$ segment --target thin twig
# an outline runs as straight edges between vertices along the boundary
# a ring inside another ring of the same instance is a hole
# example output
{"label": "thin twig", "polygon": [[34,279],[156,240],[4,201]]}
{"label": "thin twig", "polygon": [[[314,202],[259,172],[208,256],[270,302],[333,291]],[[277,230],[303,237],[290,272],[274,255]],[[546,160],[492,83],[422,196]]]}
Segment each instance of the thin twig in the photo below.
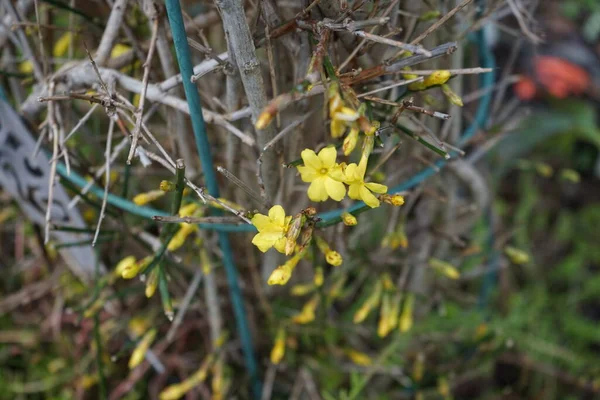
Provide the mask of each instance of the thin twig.
{"label": "thin twig", "polygon": [[135,152],[139,138],[141,127],[143,120],[143,113],[151,66],[152,60],[156,46],[158,30],[158,25],[159,21],[157,17],[153,21],[152,34],[150,44],[150,46],[144,66],[144,70],[142,82],[142,90],[140,95],[139,106],[135,113],[136,123],[132,135],[132,142],[127,159],[127,164],[130,164]]}
{"label": "thin twig", "polygon": [[114,128],[115,120],[111,117],[110,119],[105,153],[106,164],[105,169],[105,183],[104,194],[103,198],[99,217],[96,229],[92,243],[92,247],[96,245],[102,222],[105,216],[106,207],[107,203],[109,187],[110,183],[110,169],[111,147],[112,139]]}
{"label": "thin twig", "polygon": [[[49,130],[52,136],[53,144],[53,153],[49,177],[49,182],[47,208],[45,218],[45,228],[44,243],[47,244],[49,240],[51,215],[54,195],[54,184],[56,176],[57,159],[59,138],[58,131],[55,119],[54,108],[54,102],[48,102],[48,116]],[[49,84],[49,90],[52,95],[54,91],[55,84],[52,80]]]}

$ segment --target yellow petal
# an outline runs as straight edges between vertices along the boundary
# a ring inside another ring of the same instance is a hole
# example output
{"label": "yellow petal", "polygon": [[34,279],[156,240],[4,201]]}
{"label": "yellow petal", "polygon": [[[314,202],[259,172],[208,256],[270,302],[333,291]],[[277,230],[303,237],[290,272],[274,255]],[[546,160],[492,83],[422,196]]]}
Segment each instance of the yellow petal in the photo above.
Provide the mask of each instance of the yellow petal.
{"label": "yellow petal", "polygon": [[348,192],[348,196],[352,199],[357,200],[361,200],[360,190],[362,186],[361,184],[351,184],[349,187]]}
{"label": "yellow petal", "polygon": [[319,202],[327,200],[328,196],[327,192],[325,188],[325,178],[321,177],[313,181],[309,187],[308,192],[308,196],[312,201]]}
{"label": "yellow petal", "polygon": [[307,183],[311,182],[316,179],[319,175],[318,175],[316,170],[310,167],[306,166],[297,166],[297,169],[301,175],[301,178],[303,182],[307,182]]}
{"label": "yellow petal", "polygon": [[329,197],[336,201],[340,201],[344,198],[346,193],[346,189],[343,183],[337,181],[330,178],[326,178],[325,183],[325,188]]}
{"label": "yellow petal", "polygon": [[251,221],[252,223],[257,229],[260,232],[264,230],[269,226],[270,226],[271,222],[270,218],[262,214],[261,214],[256,213],[253,217]]}
{"label": "yellow petal", "polygon": [[363,185],[361,185],[360,190],[360,196],[363,201],[370,207],[373,208],[379,207],[380,203],[380,201]]}
{"label": "yellow petal", "polygon": [[301,157],[304,163],[304,165],[318,171],[322,168],[322,163],[320,159],[313,150],[309,149],[306,149],[301,152]]}
{"label": "yellow petal", "polygon": [[379,184],[377,183],[370,182],[365,184],[365,185],[371,192],[382,194],[387,192],[388,188],[386,185]]}
{"label": "yellow petal", "polygon": [[348,165],[347,165],[344,172],[344,180],[346,183],[350,183],[356,181],[356,177],[357,165],[356,163],[352,163]]}
{"label": "yellow petal", "polygon": [[274,244],[277,239],[273,241],[272,235],[267,234],[263,233],[258,233],[253,237],[252,242],[260,251],[265,252],[271,248]]}
{"label": "yellow petal", "polygon": [[283,254],[286,254],[285,250],[286,246],[286,238],[284,237],[282,237],[275,242],[273,247],[279,252]]}
{"label": "yellow petal", "polygon": [[324,168],[330,168],[334,167],[337,155],[337,151],[335,147],[329,146],[331,147],[326,147],[322,149],[319,153],[318,157],[321,161]]}
{"label": "yellow petal", "polygon": [[269,217],[276,225],[280,226],[284,226],[285,222],[285,212],[282,206],[278,205],[274,205],[269,211]]}
{"label": "yellow petal", "polygon": [[333,138],[337,138],[341,137],[344,133],[346,129],[346,123],[342,120],[338,119],[334,119],[331,121],[330,128],[330,133],[332,137]]}

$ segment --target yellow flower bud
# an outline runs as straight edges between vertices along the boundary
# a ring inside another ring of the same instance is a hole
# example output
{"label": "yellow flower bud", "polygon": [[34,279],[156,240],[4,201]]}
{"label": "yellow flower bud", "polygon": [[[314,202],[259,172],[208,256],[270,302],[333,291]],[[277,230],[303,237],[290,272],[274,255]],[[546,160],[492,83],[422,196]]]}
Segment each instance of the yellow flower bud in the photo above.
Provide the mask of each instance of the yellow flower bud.
{"label": "yellow flower bud", "polygon": [[291,288],[291,294],[294,296],[302,296],[307,294],[311,292],[315,289],[316,285],[313,283],[310,283],[306,284],[302,284],[296,285]]}
{"label": "yellow flower bud", "polygon": [[148,256],[132,264],[128,264],[122,268],[121,273],[121,277],[124,279],[131,279],[135,277],[148,266],[151,262],[153,258],[152,256]]}
{"label": "yellow flower bud", "polygon": [[330,133],[332,138],[337,138],[342,137],[346,129],[347,125],[345,121],[340,119],[332,119],[330,126]]}
{"label": "yellow flower bud", "polygon": [[463,107],[464,104],[462,98],[455,93],[448,84],[442,84],[441,86],[443,93],[451,103],[460,107]]}
{"label": "yellow flower bud", "polygon": [[192,216],[196,211],[199,207],[199,205],[195,203],[189,203],[184,206],[180,207],[179,211],[178,213],[180,217]]}
{"label": "yellow flower bud", "polygon": [[389,314],[391,309],[390,296],[386,292],[383,296],[380,311],[380,317],[377,332],[378,336],[382,338],[386,336],[392,330],[388,323],[389,321]]}
{"label": "yellow flower bud", "polygon": [[353,349],[346,349],[345,352],[348,357],[355,365],[364,366],[368,366],[372,365],[372,359],[366,354]]}
{"label": "yellow flower bud", "polygon": [[442,275],[448,278],[456,280],[460,278],[460,273],[456,267],[449,263],[439,259],[435,258],[430,258],[428,261],[429,266],[437,272]]}
{"label": "yellow flower bud", "polygon": [[154,294],[156,291],[158,284],[159,270],[158,268],[154,268],[150,273],[146,282],[145,294],[147,298],[151,298]]}
{"label": "yellow flower bud", "polygon": [[378,305],[381,297],[383,285],[380,279],[375,284],[373,292],[364,302],[360,308],[354,313],[353,321],[355,324],[363,322],[371,311]]}
{"label": "yellow flower bud", "polygon": [[403,333],[408,331],[412,328],[413,322],[413,312],[414,298],[414,294],[410,293],[405,296],[405,298],[401,314],[399,320],[399,330]]}
{"label": "yellow flower bud", "polygon": [[535,164],[535,168],[538,174],[545,178],[550,178],[553,174],[553,168],[549,165],[545,163],[540,162]]}
{"label": "yellow flower bud", "polygon": [[326,262],[333,266],[339,266],[341,265],[343,261],[342,257],[337,251],[331,250],[325,254]]}
{"label": "yellow flower bud", "polygon": [[271,122],[274,118],[275,114],[270,111],[272,110],[266,109],[259,115],[255,124],[255,129],[260,130],[265,129]]}
{"label": "yellow flower bud", "polygon": [[341,216],[342,218],[343,223],[347,226],[353,226],[357,225],[357,218],[353,215],[347,212],[343,212]]}
{"label": "yellow flower bud", "polygon": [[562,169],[560,175],[561,179],[573,183],[579,183],[581,179],[580,175],[576,170],[570,169]]}
{"label": "yellow flower bud", "polygon": [[420,382],[423,378],[424,374],[425,362],[425,357],[423,353],[419,353],[416,358],[415,363],[413,367],[412,377],[415,382]]}
{"label": "yellow flower bud", "polygon": [[194,225],[182,223],[179,229],[175,234],[167,246],[167,251],[173,252],[182,247],[186,240],[189,235],[194,232],[198,228]]}
{"label": "yellow flower bud", "polygon": [[288,260],[282,265],[277,267],[271,274],[267,282],[269,286],[270,285],[285,285],[289,280],[294,269],[297,265],[299,261],[303,258],[306,253],[306,249],[303,250],[298,252],[292,257]]}
{"label": "yellow flower bud", "polygon": [[342,289],[344,288],[345,283],[347,279],[347,275],[344,274],[335,282],[334,283],[331,287],[328,294],[329,299],[332,300],[339,297],[342,293]]}
{"label": "yellow flower bud", "polygon": [[441,85],[445,83],[450,79],[451,75],[450,71],[446,70],[439,70],[434,72],[425,78],[423,82],[426,86],[426,87],[430,87],[436,85]]}
{"label": "yellow flower bud", "polygon": [[402,206],[405,202],[404,198],[402,195],[396,194],[391,195],[389,194],[383,194],[379,196],[379,200],[388,204],[395,206]]}
{"label": "yellow flower bud", "polygon": [[319,299],[318,295],[314,295],[303,307],[300,313],[294,316],[292,319],[293,322],[299,324],[307,324],[311,322],[315,319],[315,312],[317,307],[319,303]]}
{"label": "yellow flower bud", "polygon": [[157,199],[165,195],[165,192],[161,190],[154,190],[147,192],[138,194],[133,198],[133,202],[137,205],[144,205]]}
{"label": "yellow flower bud", "polygon": [[395,288],[395,286],[391,279],[390,275],[388,273],[384,273],[381,277],[381,280],[383,284],[383,288],[386,290],[394,290]]}
{"label": "yellow flower bud", "polygon": [[353,152],[356,147],[358,140],[359,133],[359,129],[356,127],[352,127],[349,133],[344,140],[343,143],[342,147],[344,155],[348,156],[349,155]]}
{"label": "yellow flower bud", "polygon": [[128,256],[119,261],[119,262],[115,268],[114,273],[120,276],[121,276],[123,272],[125,269],[129,269],[132,265],[136,263],[136,258],[133,256]]}
{"label": "yellow flower bud", "polygon": [[313,281],[314,281],[315,286],[319,287],[323,285],[324,279],[323,267],[316,267],[315,269],[315,273]]}
{"label": "yellow flower bud", "polygon": [[280,363],[283,358],[285,354],[285,342],[286,336],[285,331],[283,327],[279,328],[275,338],[275,342],[273,347],[271,351],[270,358],[271,362],[276,365]]}
{"label": "yellow flower bud", "polygon": [[137,345],[132,354],[129,360],[128,366],[131,370],[136,367],[144,360],[146,351],[148,350],[154,339],[156,334],[156,329],[151,329],[153,330],[148,331],[140,341]]}
{"label": "yellow flower bud", "polygon": [[162,180],[160,183],[159,188],[161,191],[166,192],[171,192],[175,190],[176,188],[176,184],[170,181],[166,180]]}
{"label": "yellow flower bud", "polygon": [[525,252],[521,250],[514,247],[508,246],[503,250],[512,263],[519,265],[525,264],[529,262],[529,255]]}

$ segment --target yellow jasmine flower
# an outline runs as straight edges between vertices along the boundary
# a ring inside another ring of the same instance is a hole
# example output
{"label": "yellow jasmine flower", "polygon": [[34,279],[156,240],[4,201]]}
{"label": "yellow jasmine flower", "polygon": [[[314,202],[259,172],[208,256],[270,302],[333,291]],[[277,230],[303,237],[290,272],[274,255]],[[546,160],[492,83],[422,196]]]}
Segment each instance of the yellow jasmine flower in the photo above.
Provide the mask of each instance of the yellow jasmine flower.
{"label": "yellow jasmine flower", "polygon": [[318,155],[312,150],[308,149],[303,150],[301,154],[304,166],[298,166],[297,168],[301,175],[301,180],[310,184],[308,191],[308,197],[313,201],[325,201],[330,197],[336,201],[341,201],[344,197],[346,193],[346,188],[342,182],[343,178],[343,173],[340,166],[336,162],[337,153],[335,147],[326,147],[320,151]]}
{"label": "yellow jasmine flower", "polygon": [[348,194],[350,198],[364,201],[369,207],[374,208],[379,206],[380,202],[372,192],[381,194],[387,192],[387,186],[372,182],[365,183],[364,180],[365,170],[364,166],[353,163],[347,166],[344,172],[345,178],[344,180],[349,186]]}
{"label": "yellow jasmine flower", "polygon": [[269,211],[267,216],[259,213],[255,214],[251,221],[253,225],[257,228],[258,232],[252,240],[253,244],[258,247],[260,251],[265,252],[274,246],[278,252],[285,253],[286,238],[285,237],[291,217],[286,217],[283,207],[279,205],[274,205]]}

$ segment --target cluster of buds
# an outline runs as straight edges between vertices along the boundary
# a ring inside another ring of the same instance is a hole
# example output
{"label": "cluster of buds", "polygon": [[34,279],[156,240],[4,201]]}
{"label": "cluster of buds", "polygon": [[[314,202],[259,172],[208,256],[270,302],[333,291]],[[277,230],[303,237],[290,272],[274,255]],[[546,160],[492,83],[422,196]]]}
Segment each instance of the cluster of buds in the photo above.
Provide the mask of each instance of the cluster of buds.
{"label": "cluster of buds", "polygon": [[379,277],[371,287],[371,291],[354,315],[353,320],[355,324],[361,323],[367,318],[369,314],[379,306],[379,319],[377,327],[377,333],[379,337],[385,337],[397,327],[402,333],[408,331],[412,325],[412,311],[414,298],[413,294],[409,293],[404,294],[399,291],[386,273]]}

